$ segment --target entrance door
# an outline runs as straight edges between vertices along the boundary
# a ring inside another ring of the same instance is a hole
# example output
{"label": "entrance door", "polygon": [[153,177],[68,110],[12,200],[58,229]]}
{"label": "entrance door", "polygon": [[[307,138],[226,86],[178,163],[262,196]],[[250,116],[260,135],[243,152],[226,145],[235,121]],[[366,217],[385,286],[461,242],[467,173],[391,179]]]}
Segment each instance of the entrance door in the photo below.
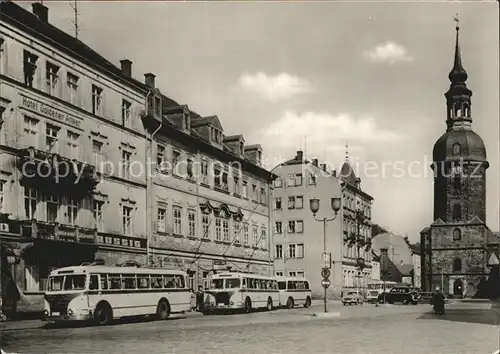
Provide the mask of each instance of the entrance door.
{"label": "entrance door", "polygon": [[463,293],[463,281],[460,279],[458,279],[454,281],[453,286],[453,295],[456,296],[462,297]]}

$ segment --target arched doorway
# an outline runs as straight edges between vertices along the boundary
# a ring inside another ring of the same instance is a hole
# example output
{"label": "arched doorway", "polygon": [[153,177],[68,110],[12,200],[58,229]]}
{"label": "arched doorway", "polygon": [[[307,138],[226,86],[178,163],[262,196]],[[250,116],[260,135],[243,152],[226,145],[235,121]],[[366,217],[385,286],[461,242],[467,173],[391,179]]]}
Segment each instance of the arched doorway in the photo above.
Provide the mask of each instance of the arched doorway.
{"label": "arched doorway", "polygon": [[460,279],[456,279],[453,284],[453,295],[456,296],[462,297],[463,293],[463,281]]}

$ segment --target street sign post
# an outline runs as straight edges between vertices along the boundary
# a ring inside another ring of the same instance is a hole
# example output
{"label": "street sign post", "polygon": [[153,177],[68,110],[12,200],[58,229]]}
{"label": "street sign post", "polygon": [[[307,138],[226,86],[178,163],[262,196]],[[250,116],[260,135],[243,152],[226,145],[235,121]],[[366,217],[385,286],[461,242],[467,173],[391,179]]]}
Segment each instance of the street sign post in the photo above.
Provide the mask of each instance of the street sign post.
{"label": "street sign post", "polygon": [[324,267],[321,271],[321,274],[323,278],[328,279],[330,277],[331,273],[329,269],[325,268]]}
{"label": "street sign post", "polygon": [[331,263],[332,265],[331,258],[331,253],[327,252],[323,252],[322,256],[323,262],[323,268],[326,269],[331,269]]}
{"label": "street sign post", "polygon": [[326,279],[325,279],[321,281],[321,284],[325,289],[329,287],[331,284],[330,280]]}

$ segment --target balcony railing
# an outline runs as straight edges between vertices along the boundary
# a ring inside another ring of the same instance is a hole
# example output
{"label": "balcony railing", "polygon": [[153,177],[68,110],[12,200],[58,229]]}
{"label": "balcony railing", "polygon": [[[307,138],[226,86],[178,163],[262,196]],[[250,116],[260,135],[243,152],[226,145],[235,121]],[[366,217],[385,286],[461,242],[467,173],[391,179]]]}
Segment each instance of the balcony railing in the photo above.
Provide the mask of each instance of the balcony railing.
{"label": "balcony railing", "polygon": [[73,160],[55,153],[50,153],[30,147],[19,151],[20,163],[19,167],[21,171],[23,182],[30,182],[57,185],[58,189],[63,188],[67,189],[69,188],[73,191],[80,191],[86,193],[93,191],[95,187],[99,182],[99,174],[94,166],[78,160]]}

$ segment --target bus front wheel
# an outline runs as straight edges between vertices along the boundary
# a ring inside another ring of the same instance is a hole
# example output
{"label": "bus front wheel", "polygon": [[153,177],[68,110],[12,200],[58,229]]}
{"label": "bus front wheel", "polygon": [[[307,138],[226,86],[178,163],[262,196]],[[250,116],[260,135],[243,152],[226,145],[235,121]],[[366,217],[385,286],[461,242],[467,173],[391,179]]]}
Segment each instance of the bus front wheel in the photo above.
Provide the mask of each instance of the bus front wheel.
{"label": "bus front wheel", "polygon": [[157,307],[157,316],[159,320],[166,320],[169,316],[169,306],[167,301],[165,300],[160,300]]}
{"label": "bus front wheel", "polygon": [[311,298],[308,296],[304,305],[305,308],[307,308],[311,306]]}
{"label": "bus front wheel", "polygon": [[96,324],[101,325],[101,326],[109,324],[112,320],[112,311],[109,305],[105,304],[99,304],[96,308],[94,315],[94,319]]}
{"label": "bus front wheel", "polygon": [[267,309],[268,311],[272,311],[273,307],[273,303],[271,298],[269,297],[267,301]]}
{"label": "bus front wheel", "polygon": [[294,308],[294,302],[292,298],[290,298],[292,297],[288,298],[287,303],[287,308],[289,309]]}

